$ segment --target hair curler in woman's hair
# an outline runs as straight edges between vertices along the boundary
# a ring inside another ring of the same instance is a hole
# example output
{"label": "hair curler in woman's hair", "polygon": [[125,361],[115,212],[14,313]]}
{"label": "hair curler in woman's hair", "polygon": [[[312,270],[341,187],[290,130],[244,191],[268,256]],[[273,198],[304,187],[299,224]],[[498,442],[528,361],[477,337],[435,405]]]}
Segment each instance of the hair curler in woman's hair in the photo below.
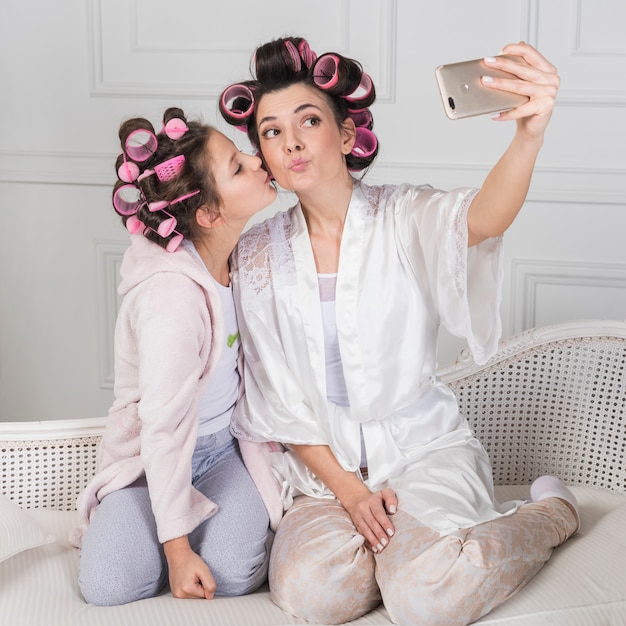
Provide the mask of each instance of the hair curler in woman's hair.
{"label": "hair curler in woman's hair", "polygon": [[373,126],[373,118],[370,110],[366,108],[367,109],[352,110],[354,109],[348,109],[348,114],[350,118],[354,121],[356,127],[362,127],[371,130]]}
{"label": "hair curler in woman's hair", "polygon": [[350,103],[359,105],[358,108],[363,109],[368,108],[375,101],[375,90],[373,82],[370,76],[366,72],[362,72],[359,83],[352,92],[343,97]]}
{"label": "hair curler in woman's hair", "polygon": [[285,42],[285,48],[287,52],[287,58],[295,72],[299,72],[302,68],[302,59],[299,51],[295,44],[291,40],[287,39]]}
{"label": "hair curler in woman's hair", "polygon": [[352,62],[341,56],[333,53],[326,53],[317,58],[312,68],[312,75],[313,81],[318,88],[325,91],[331,95],[345,97],[345,95],[353,92],[358,88],[362,72],[356,63]]}
{"label": "hair curler in woman's hair", "polygon": [[243,83],[239,83],[227,87],[222,94],[219,104],[220,111],[225,120],[232,125],[239,126],[246,124],[253,112],[255,103],[253,89],[249,86]]}
{"label": "hair curler in woman's hair", "polygon": [[317,54],[313,51],[311,49],[308,42],[303,38],[298,45],[298,51],[300,56],[307,68],[311,68],[317,58]]}
{"label": "hair curler in woman's hair", "polygon": [[352,155],[357,157],[366,158],[371,157],[377,151],[378,145],[378,141],[376,136],[372,131],[362,127],[356,127],[356,137],[354,145],[351,152]]}

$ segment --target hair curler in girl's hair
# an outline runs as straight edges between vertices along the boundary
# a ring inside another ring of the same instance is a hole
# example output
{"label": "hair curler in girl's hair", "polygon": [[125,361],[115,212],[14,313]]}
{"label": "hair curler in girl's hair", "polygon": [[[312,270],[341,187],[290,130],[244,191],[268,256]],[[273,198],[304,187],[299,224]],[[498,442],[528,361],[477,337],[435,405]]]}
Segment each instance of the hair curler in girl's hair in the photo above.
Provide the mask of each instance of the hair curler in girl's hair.
{"label": "hair curler in girl's hair", "polygon": [[120,125],[119,136],[124,152],[118,156],[115,166],[118,178],[112,193],[113,206],[130,234],[140,234],[169,251],[175,251],[184,237],[193,238],[196,226],[195,214],[198,208],[204,204],[218,207],[220,198],[212,181],[206,156],[207,144],[215,128],[197,121],[187,122],[183,111],[175,106],[165,110],[160,133],[156,134],[151,123],[143,118],[131,118]]}
{"label": "hair curler in girl's hair", "polygon": [[139,128],[130,132],[123,143],[124,150],[130,159],[137,162],[144,162],[156,152],[158,146],[158,142],[156,136],[153,131],[146,128]]}
{"label": "hair curler in girl's hair", "polygon": [[227,87],[222,94],[219,104],[220,111],[225,120],[232,125],[239,126],[246,124],[253,112],[255,103],[254,98],[254,92],[252,88],[246,84],[242,83],[238,83]]}

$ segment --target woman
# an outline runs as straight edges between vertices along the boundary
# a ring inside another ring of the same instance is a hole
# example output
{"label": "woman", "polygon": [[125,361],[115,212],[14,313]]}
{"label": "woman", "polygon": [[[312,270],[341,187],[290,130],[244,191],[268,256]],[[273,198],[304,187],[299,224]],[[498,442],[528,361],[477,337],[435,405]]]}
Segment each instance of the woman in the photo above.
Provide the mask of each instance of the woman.
{"label": "woman", "polygon": [[238,330],[229,275],[229,256],[249,218],[274,201],[276,193],[258,157],[242,154],[227,137],[208,125],[186,120],[180,108],[165,111],[162,131],[157,134],[149,121],[139,117],[124,122],[119,130],[123,151],[116,164],[119,180],[113,189],[113,206],[133,236],[122,263],[120,292],[124,295],[117,322],[115,340],[115,397],[99,452],[98,471],[78,501],[81,526],[73,532],[72,542],[81,548],[79,586],[87,602],[102,605],[121,604],[156,595],[168,584],[174,597],[211,599],[214,595],[238,595],[252,591],[265,581],[271,540],[268,512],[243,462],[239,448],[228,427],[240,390]]}
{"label": "woman", "polygon": [[501,236],[523,204],[559,84],[555,68],[528,44],[508,45],[503,51],[520,59],[486,58],[486,75],[490,66],[512,72],[517,78],[485,80],[487,86],[529,96],[528,102],[498,118],[516,121],[517,129],[510,146],[479,189],[458,189],[448,192],[410,185],[369,187],[350,174],[367,168],[377,153],[370,106],[376,97],[373,83],[356,62],[333,52],[316,57],[304,39],[287,37],[261,46],[255,53],[256,78],[227,88],[221,99],[222,116],[245,129],[279,186],[297,193],[299,204],[245,233],[236,250],[233,273],[245,359],[245,397],[234,413],[233,430],[241,440],[281,442],[286,451],[272,454],[273,471],[281,483],[286,513],[277,531],[270,564],[270,589],[275,602],[289,612],[311,621],[341,624],[369,611],[382,600],[397,624],[466,624],[476,620],[519,590],[542,566],[554,548],[578,530],[578,515],[574,495],[555,477],[542,477],[532,485],[530,503],[495,501],[489,458],[459,411],[453,393],[435,377],[437,331],[440,324],[467,340],[477,362],[485,362],[495,351],[500,332],[498,313],[502,275]]}

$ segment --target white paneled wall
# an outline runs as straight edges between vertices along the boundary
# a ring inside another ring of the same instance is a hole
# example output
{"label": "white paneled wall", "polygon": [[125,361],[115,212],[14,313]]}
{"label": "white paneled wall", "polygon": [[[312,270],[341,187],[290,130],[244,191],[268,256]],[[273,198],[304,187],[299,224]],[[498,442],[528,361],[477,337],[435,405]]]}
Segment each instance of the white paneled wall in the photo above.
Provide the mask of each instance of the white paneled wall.
{"label": "white paneled wall", "polygon": [[[437,64],[496,54],[507,41],[528,40],[559,68],[563,85],[525,208],[506,236],[506,285],[502,307],[505,336],[527,327],[582,317],[626,318],[626,310],[626,54],[626,4],[621,0],[440,0],[319,0],[313,2],[243,0],[235,5],[207,0],[178,0],[175,7],[162,0],[35,0],[25,3],[3,3],[0,24],[0,286],[0,421],[76,418],[105,414],[112,399],[113,365],[112,334],[119,298],[116,292],[120,261],[128,238],[110,205],[114,160],[119,151],[117,129],[124,118],[142,114],[158,125],[164,108],[173,105],[215,124],[246,150],[243,136],[217,119],[216,97],[227,83],[247,77],[250,55],[257,44],[286,33],[306,36],[317,51],[336,50],[359,59],[376,82],[375,127],[381,141],[380,159],[366,177],[371,182],[426,182],[445,188],[479,184],[509,142],[513,128],[484,117],[450,122],[443,113],[432,71]],[[451,360],[463,344],[442,332],[441,361]],[[271,211],[289,206],[293,197],[284,193]]]}

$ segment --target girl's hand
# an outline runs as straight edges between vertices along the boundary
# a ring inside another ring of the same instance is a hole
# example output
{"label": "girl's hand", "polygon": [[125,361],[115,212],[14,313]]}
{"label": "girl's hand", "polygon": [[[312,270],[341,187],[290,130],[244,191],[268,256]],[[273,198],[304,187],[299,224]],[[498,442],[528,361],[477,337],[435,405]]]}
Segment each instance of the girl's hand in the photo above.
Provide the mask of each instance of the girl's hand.
{"label": "girl's hand", "polygon": [[372,493],[363,485],[365,489],[355,494],[349,498],[341,501],[344,507],[350,515],[357,530],[365,539],[370,549],[374,552],[381,552],[388,544],[395,531],[394,527],[389,517],[396,512],[398,503],[397,496],[391,488],[386,488],[380,491]]}
{"label": "girl's hand", "polygon": [[169,572],[169,581],[172,594],[175,598],[198,598],[213,599],[216,589],[216,584],[209,568],[199,555],[192,550],[186,536],[164,542],[164,549],[168,564]]}
{"label": "girl's hand", "polygon": [[560,81],[556,68],[549,62],[534,48],[528,44],[521,42],[517,44],[510,44],[504,47],[502,54],[519,56],[523,61],[491,57],[484,60],[488,66],[498,68],[515,75],[517,79],[494,78],[487,82],[483,77],[482,84],[490,88],[500,89],[528,96],[529,101],[515,108],[501,113],[493,118],[499,121],[517,120],[518,131],[531,139],[543,139],[544,132],[552,113]]}

